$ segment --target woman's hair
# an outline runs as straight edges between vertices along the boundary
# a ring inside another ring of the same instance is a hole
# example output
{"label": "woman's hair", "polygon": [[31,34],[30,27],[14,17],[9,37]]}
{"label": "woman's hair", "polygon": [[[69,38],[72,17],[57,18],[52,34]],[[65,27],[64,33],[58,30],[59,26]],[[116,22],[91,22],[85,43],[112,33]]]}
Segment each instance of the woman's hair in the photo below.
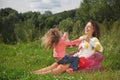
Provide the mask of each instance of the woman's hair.
{"label": "woman's hair", "polygon": [[49,30],[42,38],[42,45],[48,50],[52,48],[56,45],[57,45],[58,41],[59,42],[61,35],[59,30],[57,29],[59,28],[53,28]]}
{"label": "woman's hair", "polygon": [[94,31],[92,35],[93,37],[97,37],[99,40],[100,36],[100,32],[99,25],[98,26],[97,22],[90,20],[89,22],[92,24]]}

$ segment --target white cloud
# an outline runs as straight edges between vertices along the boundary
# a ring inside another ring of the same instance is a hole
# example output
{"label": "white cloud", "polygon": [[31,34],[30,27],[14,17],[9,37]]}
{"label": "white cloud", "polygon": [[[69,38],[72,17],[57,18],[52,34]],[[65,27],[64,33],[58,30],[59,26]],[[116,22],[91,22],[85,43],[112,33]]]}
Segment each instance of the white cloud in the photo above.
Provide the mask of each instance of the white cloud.
{"label": "white cloud", "polygon": [[49,4],[51,1],[52,0],[42,0],[43,3]]}
{"label": "white cloud", "polygon": [[79,7],[80,3],[82,0],[0,0],[0,8],[10,7],[20,12],[33,11],[39,11],[43,13],[43,12],[48,10],[53,12],[54,13],[62,12],[62,11],[74,9]]}
{"label": "white cloud", "polygon": [[[27,0],[21,0],[23,1],[19,0],[0,0],[1,4],[0,2],[0,8],[3,8],[10,7],[20,12],[25,12],[31,10],[29,4]],[[2,3],[2,7],[1,5]]]}

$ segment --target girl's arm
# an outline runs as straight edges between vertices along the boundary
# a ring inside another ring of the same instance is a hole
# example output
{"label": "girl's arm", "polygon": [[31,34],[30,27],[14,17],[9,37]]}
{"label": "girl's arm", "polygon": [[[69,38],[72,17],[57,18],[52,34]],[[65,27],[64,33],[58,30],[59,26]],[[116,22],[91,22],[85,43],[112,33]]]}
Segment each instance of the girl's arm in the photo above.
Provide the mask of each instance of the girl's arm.
{"label": "girl's arm", "polygon": [[94,47],[96,51],[101,52],[103,52],[103,48],[98,39],[97,38],[93,38],[90,40],[90,44]]}
{"label": "girl's arm", "polygon": [[67,42],[66,43],[67,46],[72,46],[79,45],[80,44],[82,40],[80,38],[75,40]]}

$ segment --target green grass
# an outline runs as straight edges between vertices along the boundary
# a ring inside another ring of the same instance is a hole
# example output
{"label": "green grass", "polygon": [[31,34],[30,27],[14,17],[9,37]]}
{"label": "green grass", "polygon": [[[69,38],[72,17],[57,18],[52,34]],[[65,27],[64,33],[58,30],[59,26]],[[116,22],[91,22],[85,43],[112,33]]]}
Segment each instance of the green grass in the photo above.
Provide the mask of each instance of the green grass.
{"label": "green grass", "polygon": [[[104,49],[103,56],[104,54],[104,59],[102,63],[102,64],[104,67],[105,68],[104,71],[99,72],[99,71],[88,73],[77,73],[71,74],[65,73],[58,75],[51,75],[53,74],[45,75],[38,75],[32,74],[29,72],[36,70],[50,65],[54,62],[54,58],[52,56],[52,50],[47,51],[41,47],[39,42],[35,41],[37,42],[21,43],[19,43],[15,45],[8,45],[0,43],[0,80],[119,80],[120,76],[120,40],[119,42],[120,38],[119,36],[120,32],[119,31],[120,29],[117,30],[109,32],[103,32],[101,36],[101,44],[103,45]],[[67,53],[72,52],[70,51],[75,51],[78,49],[76,48],[72,49],[67,49]]]}

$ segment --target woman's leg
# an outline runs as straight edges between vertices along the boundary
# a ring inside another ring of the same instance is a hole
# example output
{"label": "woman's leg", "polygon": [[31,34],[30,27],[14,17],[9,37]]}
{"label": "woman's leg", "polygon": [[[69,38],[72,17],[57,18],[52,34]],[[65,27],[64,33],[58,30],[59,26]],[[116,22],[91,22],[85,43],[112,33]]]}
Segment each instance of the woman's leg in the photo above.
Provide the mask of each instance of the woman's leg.
{"label": "woman's leg", "polygon": [[63,65],[61,64],[55,68],[51,70],[49,70],[45,72],[39,73],[40,74],[60,74],[65,71],[67,71],[65,70],[69,68],[69,64],[65,64]]}
{"label": "woman's leg", "polygon": [[34,71],[35,74],[40,74],[40,73],[48,71],[53,69],[57,67],[58,65],[56,62],[54,63],[50,66],[44,68]]}

